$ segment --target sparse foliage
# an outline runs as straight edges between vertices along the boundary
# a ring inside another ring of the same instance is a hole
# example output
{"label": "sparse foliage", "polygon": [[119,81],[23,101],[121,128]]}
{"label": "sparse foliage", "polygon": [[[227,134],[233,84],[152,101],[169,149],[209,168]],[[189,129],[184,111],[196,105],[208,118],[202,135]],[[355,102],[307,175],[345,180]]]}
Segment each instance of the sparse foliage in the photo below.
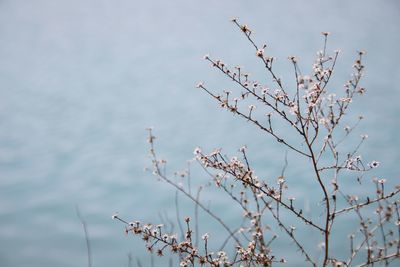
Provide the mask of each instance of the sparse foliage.
{"label": "sparse foliage", "polygon": [[[361,82],[364,73],[363,50],[357,53],[350,79],[345,82],[343,91],[337,96],[328,88],[340,51],[329,54],[327,50],[328,32],[323,32],[323,49],[318,52],[310,75],[303,75],[298,63],[298,58],[292,55],[288,58],[293,66],[295,87],[286,86],[274,69],[275,58],[268,54],[267,45],[256,45],[250,27],[241,23],[236,19],[232,19],[234,24],[254,48],[254,52],[271,79],[271,85],[261,84],[246,73],[243,67],[230,67],[222,61],[207,55],[203,58],[239,88],[236,92],[226,91],[216,92],[201,82],[196,87],[208,94],[224,109],[249,122],[265,134],[271,136],[285,148],[306,159],[309,165],[309,179],[313,180],[313,191],[319,192],[323,215],[315,219],[305,213],[288,193],[290,181],[285,175],[286,161],[282,172],[274,179],[260,178],[249,161],[247,147],[240,148],[237,155],[230,157],[222,153],[220,148],[208,153],[197,147],[194,151],[195,159],[210,178],[215,186],[228,196],[242,211],[243,220],[237,229],[231,229],[225,221],[199,200],[201,187],[196,194],[173,180],[165,170],[166,161],[158,158],[155,148],[155,139],[152,129],[148,129],[153,174],[169,184],[195,204],[196,210],[201,209],[225,229],[228,237],[223,243],[220,251],[210,251],[209,243],[214,241],[205,232],[200,241],[193,237],[198,234],[196,218],[194,227],[189,216],[182,222],[178,222],[183,233],[182,237],[166,231],[164,226],[124,221],[117,213],[112,217],[126,224],[126,232],[139,236],[143,239],[149,251],[161,256],[168,250],[179,256],[180,266],[206,265],[211,266],[270,266],[276,263],[285,263],[287,259],[275,257],[273,242],[278,236],[273,232],[279,229],[292,241],[294,251],[298,252],[299,258],[308,262],[312,266],[387,266],[394,261],[399,263],[400,247],[399,186],[388,188],[383,178],[364,179],[365,173],[379,166],[379,162],[374,159],[366,162],[359,154],[359,149],[368,136],[363,134],[353,148],[340,147],[362,119],[361,115],[353,126],[343,125],[343,119],[347,114],[351,103],[366,91]],[[336,254],[332,247],[334,227],[341,222],[338,218],[351,214],[358,220],[358,231],[348,233],[348,240],[340,242],[350,250],[347,255]],[[311,230],[316,236],[323,236],[320,245],[323,257],[317,258],[306,246],[307,240],[301,239],[297,233],[301,229]],[[374,185],[373,191],[356,195],[347,191],[341,178],[345,173],[358,182],[359,187],[368,189],[368,182]],[[283,132],[274,126],[277,120],[291,128],[291,132]],[[297,135],[301,143],[294,143],[286,135]],[[265,221],[266,216],[274,221]],[[231,255],[226,252],[234,250]],[[228,242],[232,249],[227,248]]]}

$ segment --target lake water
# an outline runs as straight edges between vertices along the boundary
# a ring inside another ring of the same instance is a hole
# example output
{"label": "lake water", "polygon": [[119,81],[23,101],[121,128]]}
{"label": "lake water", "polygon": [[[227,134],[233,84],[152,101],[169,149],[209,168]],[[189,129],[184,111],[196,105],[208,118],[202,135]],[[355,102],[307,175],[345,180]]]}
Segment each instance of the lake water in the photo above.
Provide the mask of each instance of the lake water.
{"label": "lake water", "polygon": [[[201,59],[207,53],[224,60],[230,65],[244,65],[253,75],[264,78],[264,73],[248,43],[229,20],[236,15],[253,29],[257,41],[268,43],[268,52],[277,57],[283,79],[291,79],[293,74],[286,58],[290,55],[298,55],[305,70],[310,70],[315,53],[322,45],[321,31],[333,32],[327,49],[342,49],[337,71],[338,85],[348,78],[356,49],[366,50],[366,77],[363,81],[368,93],[353,105],[354,117],[362,113],[366,119],[355,134],[368,133],[369,138],[362,150],[365,159],[381,161],[381,168],[367,175],[385,177],[391,185],[399,181],[400,140],[399,135],[400,90],[397,79],[400,75],[400,4],[396,1],[285,1],[162,1],[95,0],[44,1],[1,0],[0,5],[0,266],[85,266],[87,257],[83,230],[75,210],[77,204],[88,226],[94,266],[128,266],[128,253],[150,267],[150,258],[137,238],[125,237],[122,225],[111,220],[111,215],[117,210],[125,219],[158,222],[160,212],[174,218],[174,191],[143,170],[150,164],[145,128],[154,125],[159,153],[169,160],[168,170],[183,169],[195,146],[201,146],[205,150],[220,147],[230,154],[246,143],[256,168],[263,175],[279,175],[285,150],[249,124],[221,111],[209,97],[194,87],[202,79],[214,89],[225,89],[233,86]],[[293,183],[299,198],[304,198],[304,170],[289,152],[288,177],[297,175],[299,179]],[[230,213],[229,201],[210,192],[210,205],[234,224],[237,215]],[[193,213],[189,206],[180,213]],[[161,264],[160,259],[154,259],[156,266]],[[204,226],[209,224],[205,216]],[[283,245],[282,250],[291,250]]]}

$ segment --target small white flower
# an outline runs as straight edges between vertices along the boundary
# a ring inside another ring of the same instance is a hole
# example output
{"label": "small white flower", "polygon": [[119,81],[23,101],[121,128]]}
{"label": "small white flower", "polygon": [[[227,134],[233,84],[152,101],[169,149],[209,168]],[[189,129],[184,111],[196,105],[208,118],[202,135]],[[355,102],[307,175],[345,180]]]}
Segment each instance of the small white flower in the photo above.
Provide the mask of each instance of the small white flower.
{"label": "small white flower", "polygon": [[350,195],[349,194],[348,199],[350,202],[358,201],[358,199],[359,199],[357,195]]}
{"label": "small white flower", "polygon": [[218,257],[225,257],[226,256],[226,252],[222,251],[220,251],[217,253]]}
{"label": "small white flower", "polygon": [[319,119],[319,124],[326,125],[328,121],[326,118],[322,117]]}
{"label": "small white flower", "polygon": [[209,234],[207,233],[205,233],[202,237],[203,240],[208,240],[209,238]]}
{"label": "small white flower", "polygon": [[384,184],[386,181],[386,179],[379,179],[378,182],[380,184]]}
{"label": "small white flower", "polygon": [[371,168],[375,168],[379,167],[380,163],[381,162],[375,161],[371,161],[373,162],[369,163],[369,165]]}
{"label": "small white flower", "polygon": [[196,86],[196,88],[202,88],[204,86],[204,82],[199,82]]}
{"label": "small white flower", "polygon": [[253,238],[259,239],[261,237],[261,233],[260,232],[256,232],[252,234]]}
{"label": "small white flower", "polygon": [[299,59],[295,56],[289,56],[288,59],[292,61],[294,63],[296,63],[298,60]]}
{"label": "small white flower", "polygon": [[297,80],[298,84],[304,84],[305,81],[303,76],[299,75]]}
{"label": "small white flower", "polygon": [[347,103],[351,103],[352,101],[352,99],[350,98],[340,98],[339,100],[342,102]]}
{"label": "small white flower", "polygon": [[211,152],[210,156],[215,156],[219,154],[221,152],[221,148],[217,148],[219,149],[215,149]]}
{"label": "small white flower", "polygon": [[193,154],[196,155],[198,155],[202,153],[202,152],[201,148],[197,147],[194,149],[194,150]]}
{"label": "small white flower", "polygon": [[146,231],[146,230],[149,231],[152,229],[152,225],[151,224],[147,224],[143,226],[143,230]]}
{"label": "small white flower", "polygon": [[350,158],[346,160],[346,167],[348,170],[352,170],[354,164],[354,160]]}
{"label": "small white flower", "polygon": [[251,31],[247,25],[241,25],[240,27],[243,32],[247,34],[249,34]]}
{"label": "small white flower", "polygon": [[259,57],[263,57],[264,51],[264,49],[258,49],[256,53],[257,56]]}
{"label": "small white flower", "polygon": [[295,104],[294,104],[290,106],[290,114],[295,115],[297,114],[298,110],[298,106]]}

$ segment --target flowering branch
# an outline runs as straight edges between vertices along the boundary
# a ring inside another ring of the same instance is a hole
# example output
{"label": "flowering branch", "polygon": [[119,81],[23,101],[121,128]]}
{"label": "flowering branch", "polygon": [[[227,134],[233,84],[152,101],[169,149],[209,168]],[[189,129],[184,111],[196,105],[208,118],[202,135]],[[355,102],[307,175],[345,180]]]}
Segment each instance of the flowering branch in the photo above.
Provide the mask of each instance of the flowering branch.
{"label": "flowering branch", "polygon": [[[179,255],[182,266],[199,264],[213,266],[270,266],[276,262],[285,263],[286,259],[276,259],[272,243],[277,237],[275,230],[281,229],[302,257],[312,266],[351,266],[357,260],[359,266],[373,266],[378,263],[386,266],[400,258],[400,220],[399,201],[393,198],[399,195],[400,187],[391,188],[385,184],[386,179],[373,178],[374,192],[365,192],[364,201],[359,201],[358,195],[348,194],[341,178],[346,170],[363,189],[369,187],[361,182],[365,173],[380,166],[377,160],[366,162],[358,153],[368,136],[363,134],[354,147],[343,152],[342,143],[359,124],[363,117],[359,116],[357,122],[350,126],[342,127],[342,121],[349,111],[349,107],[357,95],[363,95],[366,90],[360,84],[364,74],[363,51],[358,52],[354,63],[351,78],[346,81],[342,92],[331,92],[329,86],[340,52],[329,53],[327,47],[329,32],[323,32],[323,49],[318,52],[310,75],[302,75],[296,55],[288,58],[293,67],[296,84],[294,88],[285,86],[273,68],[276,59],[268,54],[267,45],[257,45],[253,38],[253,32],[247,25],[239,23],[238,19],[232,19],[233,23],[245,36],[255,50],[255,56],[260,59],[275,90],[255,80],[239,66],[231,68],[224,62],[207,56],[203,58],[238,87],[234,92],[224,90],[217,94],[202,82],[196,86],[217,101],[220,106],[260,129],[298,156],[306,159],[313,183],[308,190],[319,191],[322,216],[315,218],[306,215],[299,209],[294,197],[287,197],[290,182],[285,175],[287,157],[281,175],[276,179],[277,187],[268,179],[257,176],[255,168],[251,165],[246,146],[239,149],[240,155],[231,157],[222,154],[220,148],[206,154],[198,147],[194,152],[196,160],[215,185],[231,199],[243,214],[239,229],[232,230],[224,220],[200,202],[200,192],[206,187],[199,187],[196,195],[192,195],[190,174],[181,176],[187,178],[188,190],[168,177],[165,170],[166,160],[158,160],[154,147],[154,136],[149,128],[149,140],[153,174],[169,184],[195,204],[195,226],[193,231],[189,218],[185,219],[186,231],[180,223],[178,201],[176,194],[177,219],[182,233],[181,241],[174,235],[163,234],[161,226],[143,225],[138,222],[129,223],[117,216],[112,217],[127,225],[126,230],[142,237],[149,251],[157,247],[157,254],[161,257],[166,248]],[[198,212],[200,208],[225,229],[228,234],[218,253],[211,252],[208,233],[202,236],[205,253],[199,253],[199,227]],[[335,240],[335,229],[339,222],[335,219],[353,214],[358,220],[358,230],[349,236],[349,255],[347,259],[333,249],[332,244]],[[308,241],[296,234],[296,227],[307,226],[313,233],[322,234],[322,241],[319,246],[322,250],[322,258],[315,257],[310,251]],[[289,130],[283,133],[300,137],[301,143],[295,144],[274,127],[276,119],[282,121]],[[223,250],[229,244],[233,245],[234,251],[230,258]],[[243,107],[242,102],[251,102]],[[265,108],[269,113],[263,114]]]}

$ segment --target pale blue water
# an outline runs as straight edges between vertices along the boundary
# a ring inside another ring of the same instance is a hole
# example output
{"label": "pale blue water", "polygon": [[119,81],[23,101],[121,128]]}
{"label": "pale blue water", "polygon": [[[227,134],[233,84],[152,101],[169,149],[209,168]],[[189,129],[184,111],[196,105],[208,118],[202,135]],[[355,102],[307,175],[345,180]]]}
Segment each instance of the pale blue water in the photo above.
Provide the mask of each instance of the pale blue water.
{"label": "pale blue water", "polygon": [[[173,199],[174,191],[142,170],[149,165],[145,127],[155,126],[159,152],[170,160],[170,170],[185,168],[187,159],[192,157],[193,148],[199,145],[206,149],[221,147],[231,153],[246,143],[260,173],[275,175],[280,172],[284,151],[276,144],[249,125],[218,109],[210,98],[193,86],[201,79],[217,89],[227,89],[232,85],[211,69],[201,58],[206,52],[225,60],[231,65],[245,65],[255,76],[263,73],[249,45],[228,20],[235,15],[252,27],[259,41],[267,41],[271,53],[277,57],[284,78],[293,75],[285,57],[295,54],[299,56],[305,69],[310,66],[316,51],[321,45],[320,31],[333,32],[329,49],[341,49],[343,53],[338,65],[338,84],[347,79],[354,53],[359,48],[367,51],[366,61],[367,69],[364,84],[369,91],[354,107],[355,114],[363,113],[366,118],[356,135],[366,132],[371,136],[363,149],[365,157],[382,161],[382,168],[371,174],[387,178],[392,183],[398,182],[398,169],[400,140],[398,136],[400,91],[397,80],[400,75],[399,53],[400,33],[400,6],[397,1],[309,1],[174,1],[77,1],[35,1],[1,0],[0,5],[0,266],[86,266],[86,251],[82,227],[76,215],[75,206],[79,206],[88,226],[92,246],[94,266],[127,266],[129,252],[149,265],[149,258],[138,239],[124,237],[122,226],[111,220],[111,215],[115,210],[128,219],[139,219],[143,221],[158,221],[158,212],[174,212]],[[233,222],[238,219],[227,208],[228,202],[213,195],[211,205],[221,212],[226,210],[227,220]],[[292,162],[287,173],[301,176],[303,169]],[[301,197],[303,181],[299,179],[295,192]]]}

